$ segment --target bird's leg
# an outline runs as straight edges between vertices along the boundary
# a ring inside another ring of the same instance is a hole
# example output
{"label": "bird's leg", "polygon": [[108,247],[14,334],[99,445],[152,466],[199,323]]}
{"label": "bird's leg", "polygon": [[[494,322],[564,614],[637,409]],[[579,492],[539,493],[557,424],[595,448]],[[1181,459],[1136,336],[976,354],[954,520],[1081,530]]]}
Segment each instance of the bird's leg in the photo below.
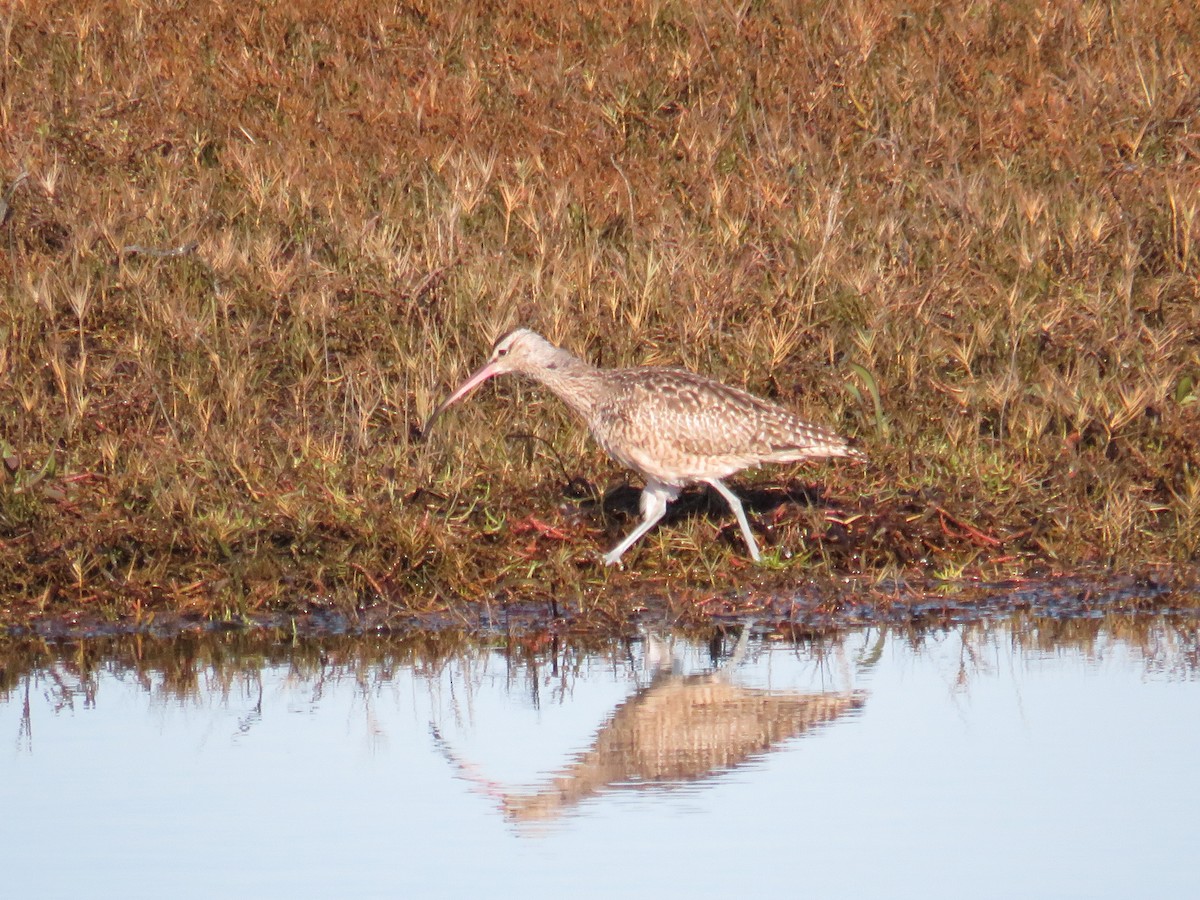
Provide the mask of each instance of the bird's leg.
{"label": "bird's leg", "polygon": [[723,496],[734,513],[737,519],[752,559],[756,562],[760,561],[760,555],[756,541],[752,533],[741,502],[737,496],[718,479],[704,479],[704,483],[713,487]]}
{"label": "bird's leg", "polygon": [[642,522],[623,540],[611,551],[603,557],[605,565],[613,565],[618,563],[623,553],[627,550],[662,518],[666,511],[668,503],[673,501],[679,496],[679,488],[663,484],[649,479],[640,497],[640,507],[643,517]]}
{"label": "bird's leg", "polygon": [[755,624],[755,619],[749,619],[742,624],[742,630],[737,644],[733,653],[723,666],[723,668],[731,670],[737,668],[742,663],[747,651],[751,630]]}

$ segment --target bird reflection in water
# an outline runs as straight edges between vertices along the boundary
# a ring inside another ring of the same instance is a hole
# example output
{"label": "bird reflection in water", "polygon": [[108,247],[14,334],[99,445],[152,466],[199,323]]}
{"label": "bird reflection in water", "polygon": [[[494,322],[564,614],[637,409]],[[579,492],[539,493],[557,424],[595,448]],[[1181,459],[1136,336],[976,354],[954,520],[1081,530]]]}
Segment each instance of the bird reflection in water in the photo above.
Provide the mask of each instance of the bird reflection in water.
{"label": "bird reflection in water", "polygon": [[650,652],[646,657],[654,669],[650,682],[616,707],[595,735],[591,745],[562,770],[534,787],[513,791],[486,779],[476,767],[459,757],[434,728],[440,748],[462,777],[499,803],[507,819],[515,823],[543,823],[571,812],[584,800],[604,793],[674,787],[700,782],[764,756],[789,739],[796,738],[855,712],[866,699],[861,692],[787,692],[750,688],[732,682],[727,675],[745,652],[748,632],[746,628],[729,663],[720,670],[685,676],[672,671],[669,654]]}

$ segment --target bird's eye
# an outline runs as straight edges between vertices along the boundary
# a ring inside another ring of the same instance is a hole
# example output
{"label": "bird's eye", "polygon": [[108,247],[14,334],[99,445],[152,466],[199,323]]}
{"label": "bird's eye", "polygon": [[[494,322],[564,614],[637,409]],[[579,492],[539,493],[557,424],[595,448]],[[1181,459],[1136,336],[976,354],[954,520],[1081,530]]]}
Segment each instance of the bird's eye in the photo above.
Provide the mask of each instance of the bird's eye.
{"label": "bird's eye", "polygon": [[509,348],[505,347],[497,348],[495,356],[502,357],[507,355]]}

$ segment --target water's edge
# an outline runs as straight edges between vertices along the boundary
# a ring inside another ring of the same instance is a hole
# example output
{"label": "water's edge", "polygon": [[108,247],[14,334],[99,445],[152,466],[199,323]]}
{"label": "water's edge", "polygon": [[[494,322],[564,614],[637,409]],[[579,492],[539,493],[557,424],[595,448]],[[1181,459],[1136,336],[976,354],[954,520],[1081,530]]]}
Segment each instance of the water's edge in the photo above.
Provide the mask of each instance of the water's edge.
{"label": "water's edge", "polygon": [[70,609],[21,624],[0,627],[0,640],[34,638],[55,641],[138,634],[164,638],[181,634],[259,631],[280,637],[461,632],[479,635],[546,633],[565,636],[634,635],[640,627],[727,628],[747,621],[793,635],[818,634],[865,626],[933,626],[1000,618],[1019,612],[1057,618],[1092,618],[1115,614],[1153,613],[1200,618],[1200,583],[1134,573],[1104,576],[1084,574],[1015,579],[993,582],[862,583],[855,580],[804,584],[785,594],[750,589],[713,595],[697,591],[643,594],[635,597],[530,600],[514,597],[498,602],[461,603],[434,611],[415,611],[384,604],[365,607],[351,615],[313,605],[302,615],[269,612],[212,619],[193,614],[160,613],[141,619],[110,619],[83,609]]}

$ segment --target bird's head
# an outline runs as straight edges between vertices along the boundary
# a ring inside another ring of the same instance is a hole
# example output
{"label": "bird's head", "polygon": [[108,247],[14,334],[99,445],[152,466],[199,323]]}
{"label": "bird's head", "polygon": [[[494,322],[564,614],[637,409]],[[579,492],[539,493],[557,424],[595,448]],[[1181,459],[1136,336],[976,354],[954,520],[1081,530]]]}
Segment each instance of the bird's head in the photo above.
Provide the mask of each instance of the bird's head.
{"label": "bird's head", "polygon": [[485,381],[494,376],[511,372],[537,377],[539,373],[555,368],[563,356],[569,356],[534,331],[523,328],[512,332],[497,341],[487,363],[475,372],[446,399],[433,413],[426,422],[423,431],[427,434],[431,426],[443,411],[458,401],[466,397]]}

